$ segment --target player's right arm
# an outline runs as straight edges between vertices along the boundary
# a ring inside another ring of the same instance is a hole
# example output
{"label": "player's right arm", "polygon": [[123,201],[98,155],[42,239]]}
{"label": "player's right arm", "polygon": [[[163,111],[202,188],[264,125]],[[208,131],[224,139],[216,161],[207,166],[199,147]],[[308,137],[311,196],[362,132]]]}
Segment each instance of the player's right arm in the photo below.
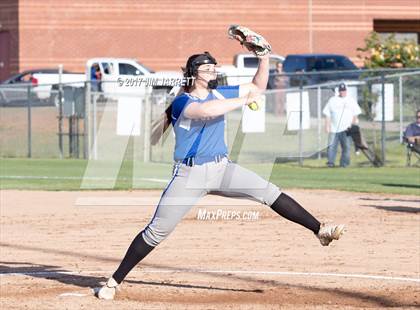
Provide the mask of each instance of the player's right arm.
{"label": "player's right arm", "polygon": [[244,96],[235,98],[218,100],[213,100],[207,101],[203,103],[193,102],[186,107],[184,111],[184,116],[191,119],[198,119],[216,117],[227,113],[245,105],[247,105],[256,100],[260,95],[259,93],[255,92]]}
{"label": "player's right arm", "polygon": [[330,106],[331,98],[327,103],[323,110],[323,113],[325,117],[325,131],[326,133],[330,133],[331,129],[331,113]]}
{"label": "player's right arm", "polygon": [[331,129],[331,119],[328,117],[326,117],[325,120],[325,131],[326,133],[330,133]]}

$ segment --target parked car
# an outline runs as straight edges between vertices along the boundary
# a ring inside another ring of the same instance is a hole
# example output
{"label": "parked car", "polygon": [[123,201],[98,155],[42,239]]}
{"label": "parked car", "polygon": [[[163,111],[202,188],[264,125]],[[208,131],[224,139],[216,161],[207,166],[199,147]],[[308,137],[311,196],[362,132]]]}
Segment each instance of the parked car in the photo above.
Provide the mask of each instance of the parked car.
{"label": "parked car", "polygon": [[[124,58],[92,58],[87,61],[85,67],[85,72],[78,74],[63,74],[61,77],[61,82],[76,88],[84,86],[86,81],[91,81],[92,91],[99,92],[103,92],[103,96],[108,98],[117,97],[122,94],[137,94],[157,88],[165,88],[170,90],[173,86],[161,85],[149,85],[148,83],[153,78],[157,81],[163,82],[164,79],[182,79],[182,73],[173,71],[162,71],[154,72],[134,59]],[[59,74],[36,74],[35,76],[38,80],[37,90],[48,98],[57,105],[58,103],[57,99],[59,78]],[[95,68],[100,79],[92,82],[92,68]],[[141,81],[141,83],[135,83]]]}
{"label": "parked car", "polygon": [[[39,106],[40,105],[47,105],[50,103],[42,99],[39,95],[35,90],[38,84],[38,79],[33,75],[42,74],[57,74],[59,69],[50,69],[37,69],[29,70],[13,75],[0,83],[0,106],[18,106],[27,105],[28,91],[28,86],[32,86],[31,89],[31,104]],[[66,73],[70,72],[64,71]]]}
{"label": "parked car", "polygon": [[[34,81],[33,75],[35,74],[42,73],[47,73],[49,74],[58,73],[58,69],[32,69],[34,70],[29,70],[16,74],[1,82],[2,85],[9,84],[24,83],[28,83],[26,82],[30,81],[34,84],[38,83],[36,82],[38,81]],[[65,73],[69,73],[71,72],[65,71],[62,72]]]}
{"label": "parked car", "polygon": [[[293,54],[291,55],[287,55],[283,63],[283,73],[289,74],[298,73],[302,73],[302,76],[291,76],[289,82],[290,87],[299,86],[302,80],[302,85],[310,85],[324,83],[329,81],[346,80],[358,80],[360,75],[359,69],[347,56],[332,54]],[[338,71],[345,71],[343,72],[336,72]]]}
{"label": "parked car", "polygon": [[[258,65],[259,61],[255,55],[251,54],[238,54],[234,56],[233,65],[224,65],[217,68],[217,72],[222,76],[226,78],[227,85],[236,85],[251,82],[257,70]],[[277,62],[284,62],[284,57],[273,53],[270,57],[270,68],[274,69]]]}

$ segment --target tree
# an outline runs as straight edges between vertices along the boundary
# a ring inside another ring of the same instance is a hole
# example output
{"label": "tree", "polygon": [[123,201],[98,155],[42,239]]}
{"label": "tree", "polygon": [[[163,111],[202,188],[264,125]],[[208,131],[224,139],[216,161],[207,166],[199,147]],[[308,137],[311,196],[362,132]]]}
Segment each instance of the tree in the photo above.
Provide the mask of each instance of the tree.
{"label": "tree", "polygon": [[402,42],[398,42],[395,38],[395,34],[391,34],[382,40],[376,32],[371,32],[365,40],[365,47],[356,49],[363,54],[357,56],[362,59],[363,59],[365,68],[407,68],[420,67],[420,45],[412,40],[405,40]]}

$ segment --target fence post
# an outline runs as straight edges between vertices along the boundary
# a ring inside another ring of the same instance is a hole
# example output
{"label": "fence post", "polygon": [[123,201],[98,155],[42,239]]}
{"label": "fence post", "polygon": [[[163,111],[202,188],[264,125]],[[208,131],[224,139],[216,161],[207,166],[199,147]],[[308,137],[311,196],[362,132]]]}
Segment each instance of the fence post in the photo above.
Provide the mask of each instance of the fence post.
{"label": "fence post", "polygon": [[299,131],[298,135],[299,151],[299,166],[303,166],[303,140],[302,133],[303,111],[302,112],[303,104],[303,75],[300,76],[299,95]]}
{"label": "fence post", "polygon": [[64,156],[63,149],[63,122],[63,114],[62,95],[63,97],[62,91],[63,93],[62,84],[62,79],[61,81],[63,66],[59,64],[59,80],[58,99],[59,105],[58,128],[59,134],[58,132],[59,138],[59,146],[60,158],[61,160]]}
{"label": "fence post", "polygon": [[381,130],[381,154],[383,165],[384,167],[385,165],[386,156],[385,158],[386,143],[386,137],[385,118],[385,78],[384,73],[381,73],[381,99],[382,111]]}
{"label": "fence post", "polygon": [[[98,158],[97,139],[97,99],[96,94],[92,95],[90,97],[92,101],[93,108],[92,115],[92,122],[91,126],[92,130],[92,155],[94,160],[97,160]],[[90,89],[90,84],[89,87]]]}
{"label": "fence post", "polygon": [[28,85],[27,92],[27,122],[28,120],[27,135],[28,140],[27,143],[27,147],[28,155],[27,153],[28,158],[31,158],[32,156],[32,144],[31,119],[31,85]]}
{"label": "fence post", "polygon": [[322,128],[321,109],[321,89],[319,85],[317,88],[317,112],[318,130],[318,138],[317,140],[318,144],[317,149],[318,147],[318,159],[321,159],[321,140]]}
{"label": "fence post", "polygon": [[71,158],[75,157],[74,156],[73,152],[74,154],[73,130],[74,132],[73,125],[73,116],[71,115],[69,116],[68,117],[68,133],[69,141],[68,139],[69,147],[69,157]]}
{"label": "fence post", "polygon": [[400,116],[400,142],[402,145],[403,141],[403,87],[402,76],[399,76],[399,94]]}
{"label": "fence post", "polygon": [[84,110],[84,130],[84,159],[89,159],[90,157],[90,119],[89,121],[90,113],[90,94],[89,83],[87,80],[84,84],[84,105],[85,103]]}
{"label": "fence post", "polygon": [[150,141],[151,123],[151,96],[152,94],[146,91],[144,101],[143,99],[144,105],[144,129],[145,127],[144,134],[144,162],[148,162],[150,161],[151,145]]}
{"label": "fence post", "polygon": [[76,123],[75,128],[76,143],[75,141],[76,149],[76,158],[80,158],[80,154],[79,139],[79,118],[77,115],[75,118]]}

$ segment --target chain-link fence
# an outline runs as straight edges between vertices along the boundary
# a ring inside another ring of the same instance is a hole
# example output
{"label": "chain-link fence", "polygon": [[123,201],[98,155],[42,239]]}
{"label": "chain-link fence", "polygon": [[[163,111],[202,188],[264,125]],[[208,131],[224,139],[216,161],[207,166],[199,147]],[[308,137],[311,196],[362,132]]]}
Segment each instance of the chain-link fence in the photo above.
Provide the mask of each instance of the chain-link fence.
{"label": "chain-link fence", "polygon": [[[409,124],[415,122],[416,112],[420,107],[420,70],[360,70],[350,72],[304,73],[271,75],[269,84],[271,88],[265,92],[265,99],[260,111],[252,111],[247,108],[231,112],[226,115],[226,133],[225,138],[229,148],[230,157],[243,163],[286,162],[295,161],[302,164],[304,160],[315,165],[325,165],[330,135],[326,131],[324,109],[330,99],[337,95],[337,86],[344,82],[347,86],[347,96],[352,97],[361,108],[361,114],[357,117],[362,140],[352,144],[352,158],[359,166],[370,165],[380,166],[384,164],[402,166],[406,164],[406,146],[403,139],[403,133]],[[173,134],[163,137],[159,144],[151,147],[151,160],[159,162],[171,162],[173,154],[174,140]],[[154,106],[156,111],[151,118],[156,119],[165,108],[161,106]]]}
{"label": "chain-link fence", "polygon": [[[268,88],[257,112],[245,107],[227,114],[225,118],[226,126],[225,138],[232,159],[250,163],[295,161],[301,163],[308,161],[324,163],[330,135],[325,131],[325,116],[323,111],[330,98],[336,95],[338,85],[343,82],[347,85],[347,96],[354,98],[362,110],[359,121],[363,142],[368,148],[366,164],[375,160],[394,165],[405,165],[405,147],[403,143],[403,132],[408,124],[415,121],[415,112],[420,106],[420,70],[360,70],[356,71],[319,73],[271,74]],[[85,81],[83,88],[80,84],[51,85],[46,88],[29,84],[0,86],[0,117],[1,148],[0,153],[2,157],[73,158],[97,159],[112,158],[117,160],[126,156],[142,162],[172,163],[175,141],[173,131],[169,130],[154,146],[150,142],[151,125],[163,113],[173,98],[168,93],[167,88],[145,88],[136,91],[112,93],[93,91],[97,88]],[[364,158],[363,154],[358,157],[352,152],[352,158]]]}
{"label": "chain-link fence", "polygon": [[62,85],[58,88],[54,85],[45,85],[35,86],[31,84],[13,84],[11,85],[0,85],[0,127],[1,143],[0,156],[5,157],[61,158],[71,157],[80,158],[87,157],[83,147],[85,132],[84,128],[85,122],[84,114],[85,108],[84,87],[75,87],[71,85]]}

